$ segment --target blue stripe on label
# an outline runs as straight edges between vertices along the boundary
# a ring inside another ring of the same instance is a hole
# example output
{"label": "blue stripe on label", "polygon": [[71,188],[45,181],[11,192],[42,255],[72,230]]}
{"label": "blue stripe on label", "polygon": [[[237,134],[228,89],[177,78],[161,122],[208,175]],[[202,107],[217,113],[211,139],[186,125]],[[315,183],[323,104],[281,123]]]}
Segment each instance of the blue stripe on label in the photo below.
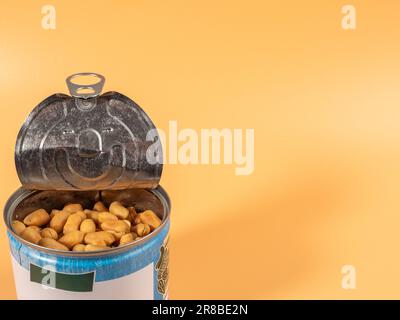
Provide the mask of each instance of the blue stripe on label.
{"label": "blue stripe on label", "polygon": [[10,248],[11,254],[16,261],[20,264],[21,264],[21,261],[19,253],[22,244],[18,241],[8,232],[7,231],[8,238],[9,236]]}
{"label": "blue stripe on label", "polygon": [[137,271],[152,263],[157,264],[160,256],[160,249],[169,231],[170,223],[169,220],[164,228],[155,236],[144,244],[124,252],[107,256],[88,257],[84,258],[80,257],[72,257],[48,254],[24,245],[8,232],[10,243],[11,252],[14,257],[24,268],[28,270],[31,263],[40,267],[51,266],[58,272],[74,274],[75,273],[86,273],[96,271],[95,281],[97,282],[110,280],[125,276]]}

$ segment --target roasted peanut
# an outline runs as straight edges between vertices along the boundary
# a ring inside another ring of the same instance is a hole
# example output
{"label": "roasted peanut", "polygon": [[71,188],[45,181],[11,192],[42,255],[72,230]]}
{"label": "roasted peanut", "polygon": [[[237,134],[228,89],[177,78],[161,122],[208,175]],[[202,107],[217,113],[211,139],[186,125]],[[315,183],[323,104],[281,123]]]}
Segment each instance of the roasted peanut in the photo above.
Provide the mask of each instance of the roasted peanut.
{"label": "roasted peanut", "polygon": [[98,215],[98,223],[100,224],[108,220],[112,220],[117,221],[118,219],[118,217],[108,212],[100,212]]}
{"label": "roasted peanut", "polygon": [[78,244],[74,246],[72,250],[72,251],[76,251],[81,252],[85,251],[85,246],[87,245],[82,244]]}
{"label": "roasted peanut", "polygon": [[38,244],[45,247],[58,250],[69,251],[68,247],[60,243],[56,240],[51,238],[41,238]]}
{"label": "roasted peanut", "polygon": [[136,217],[137,213],[135,207],[128,207],[129,215],[127,219],[128,220],[131,222],[134,222],[134,220]]}
{"label": "roasted peanut", "polygon": [[80,230],[85,233],[95,232],[96,230],[96,226],[93,220],[91,219],[87,219],[83,220],[80,226]]}
{"label": "roasted peanut", "polygon": [[86,209],[84,211],[87,217],[87,218],[92,219],[95,223],[99,223],[98,218],[98,216],[100,212]]}
{"label": "roasted peanut", "polygon": [[54,209],[53,208],[50,214],[50,219],[52,219],[56,213],[60,212],[60,210]]}
{"label": "roasted peanut", "polygon": [[41,237],[44,238],[50,238],[56,240],[58,239],[58,235],[56,231],[54,229],[47,227],[49,228],[43,228],[45,229],[41,230]]}
{"label": "roasted peanut", "polygon": [[106,250],[110,248],[106,246],[95,245],[89,244],[85,246],[85,251],[88,252],[93,251],[97,251]]}
{"label": "roasted peanut", "polygon": [[95,231],[97,232],[92,232],[85,235],[84,240],[85,243],[99,246],[106,245],[111,245],[115,240],[115,239],[114,235],[108,232],[104,231]]}
{"label": "roasted peanut", "polygon": [[138,236],[142,237],[149,234],[150,233],[150,229],[149,225],[143,223],[139,223],[131,228],[131,230],[137,234]]}
{"label": "roasted peanut", "polygon": [[101,223],[101,229],[103,229],[105,231],[112,231],[120,233],[125,233],[129,232],[130,228],[128,224],[124,221],[120,220],[114,221],[111,220]]}
{"label": "roasted peanut", "polygon": [[26,240],[35,244],[38,244],[41,238],[40,232],[35,228],[33,226],[29,226],[28,228],[27,226],[21,234],[21,237]]}
{"label": "roasted peanut", "polygon": [[140,220],[143,223],[149,225],[149,226],[152,232],[153,231],[161,225],[161,219],[151,210],[147,210],[138,214],[137,215],[137,216]]}
{"label": "roasted peanut", "polygon": [[60,233],[62,231],[65,224],[68,218],[71,214],[70,212],[61,210],[63,211],[56,212],[54,216],[50,221],[50,225],[49,226],[55,230],[56,230],[57,233]]}
{"label": "roasted peanut", "polygon": [[108,210],[105,206],[101,201],[97,201],[99,202],[96,202],[93,208],[93,210],[100,212],[107,212]]}
{"label": "roasted peanut", "polygon": [[50,221],[50,217],[48,213],[43,209],[39,209],[34,211],[25,217],[23,221],[25,225],[30,226],[42,226],[46,224]]}
{"label": "roasted peanut", "polygon": [[133,242],[137,237],[138,236],[134,233],[129,233],[124,235],[120,238],[119,242],[119,246],[121,246],[128,243]]}
{"label": "roasted peanut", "polygon": [[136,215],[137,213],[135,207],[131,206],[127,208],[131,216],[132,215]]}
{"label": "roasted peanut", "polygon": [[82,231],[76,230],[63,235],[59,240],[59,242],[63,244],[69,248],[70,249],[71,249],[76,245],[83,242],[84,237],[84,233]]}
{"label": "roasted peanut", "polygon": [[121,232],[117,232],[110,230],[105,231],[111,233],[114,237],[116,241],[119,241],[122,236],[126,234],[126,233]]}
{"label": "roasted peanut", "polygon": [[40,233],[41,233],[41,229],[42,230],[40,227],[36,226],[32,226],[34,225],[30,226],[30,227]]}
{"label": "roasted peanut", "polygon": [[20,221],[16,220],[12,221],[12,227],[15,232],[17,235],[21,235],[21,234],[25,229],[26,228],[25,224]]}
{"label": "roasted peanut", "polygon": [[64,206],[63,211],[68,211],[66,212],[74,213],[78,211],[83,211],[82,205],[78,203],[73,203],[75,204],[68,204]]}
{"label": "roasted peanut", "polygon": [[63,228],[63,231],[64,235],[70,232],[74,231],[79,230],[79,227],[82,221],[82,216],[77,213],[72,213],[68,218]]}
{"label": "roasted peanut", "polygon": [[77,213],[80,217],[81,215],[82,221],[86,219],[87,217],[86,213],[83,211],[79,211],[75,212],[76,215]]}
{"label": "roasted peanut", "polygon": [[129,215],[129,210],[123,206],[120,202],[116,201],[115,201],[111,203],[109,207],[109,212],[114,215],[121,219],[127,219]]}

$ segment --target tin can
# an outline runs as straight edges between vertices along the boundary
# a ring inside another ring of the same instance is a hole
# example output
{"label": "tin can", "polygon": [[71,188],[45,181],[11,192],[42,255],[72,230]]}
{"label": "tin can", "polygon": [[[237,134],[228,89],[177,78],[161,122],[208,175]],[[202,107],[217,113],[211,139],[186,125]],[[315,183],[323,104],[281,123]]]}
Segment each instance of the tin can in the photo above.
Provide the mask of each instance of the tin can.
{"label": "tin can", "polygon": [[[170,219],[170,200],[164,189],[158,185],[162,168],[161,163],[149,163],[144,159],[148,142],[145,138],[147,131],[155,128],[143,110],[128,98],[118,93],[112,92],[99,96],[105,78],[96,74],[102,81],[91,86],[92,94],[78,94],[79,86],[67,81],[72,96],[57,94],[46,99],[34,109],[24,124],[17,139],[15,154],[17,171],[23,186],[9,198],[4,210],[4,218],[8,231],[14,276],[18,299],[168,299],[168,268],[169,250],[168,246]],[[24,240],[13,231],[11,224],[13,220],[22,220],[29,213],[40,208],[47,210],[60,209],[67,203],[79,203],[84,207],[91,207],[99,199],[106,205],[118,200],[125,206],[133,206],[140,211],[150,209],[162,220],[162,225],[140,240],[104,251],[84,252],[62,251],[43,247]]]}

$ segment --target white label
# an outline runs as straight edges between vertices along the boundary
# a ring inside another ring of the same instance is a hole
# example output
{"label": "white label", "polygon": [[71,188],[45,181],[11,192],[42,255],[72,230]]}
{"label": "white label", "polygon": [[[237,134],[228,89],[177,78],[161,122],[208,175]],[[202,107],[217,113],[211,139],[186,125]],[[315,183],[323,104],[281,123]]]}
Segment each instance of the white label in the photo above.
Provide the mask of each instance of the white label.
{"label": "white label", "polygon": [[77,299],[96,299],[94,300],[109,299],[136,300],[150,300],[154,299],[154,267],[153,262],[142,269],[129,275],[112,280],[98,282],[94,282],[93,288],[93,292],[74,292],[52,288],[35,282],[30,282],[30,272],[24,268],[12,257],[12,261],[17,295],[17,299],[34,300],[46,300]]}

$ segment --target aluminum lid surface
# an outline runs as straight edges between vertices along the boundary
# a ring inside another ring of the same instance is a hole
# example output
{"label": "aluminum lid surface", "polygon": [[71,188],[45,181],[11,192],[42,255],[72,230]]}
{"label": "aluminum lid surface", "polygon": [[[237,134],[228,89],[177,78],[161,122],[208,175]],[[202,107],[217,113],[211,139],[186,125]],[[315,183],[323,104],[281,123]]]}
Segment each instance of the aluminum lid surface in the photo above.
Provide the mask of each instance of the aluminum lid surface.
{"label": "aluminum lid surface", "polygon": [[[110,92],[100,95],[104,80],[101,75],[84,73],[71,76],[67,80],[71,96],[63,94],[55,94],[45,99],[32,111],[23,125],[18,135],[15,150],[15,161],[18,175],[23,187],[27,189],[48,190],[113,190],[133,188],[153,188],[158,185],[162,170],[162,156],[161,143],[156,128],[148,116],[134,101],[117,92]],[[101,79],[97,84],[80,86],[72,83],[72,79],[80,75],[93,75]],[[152,160],[148,161],[147,153],[151,150]]]}

